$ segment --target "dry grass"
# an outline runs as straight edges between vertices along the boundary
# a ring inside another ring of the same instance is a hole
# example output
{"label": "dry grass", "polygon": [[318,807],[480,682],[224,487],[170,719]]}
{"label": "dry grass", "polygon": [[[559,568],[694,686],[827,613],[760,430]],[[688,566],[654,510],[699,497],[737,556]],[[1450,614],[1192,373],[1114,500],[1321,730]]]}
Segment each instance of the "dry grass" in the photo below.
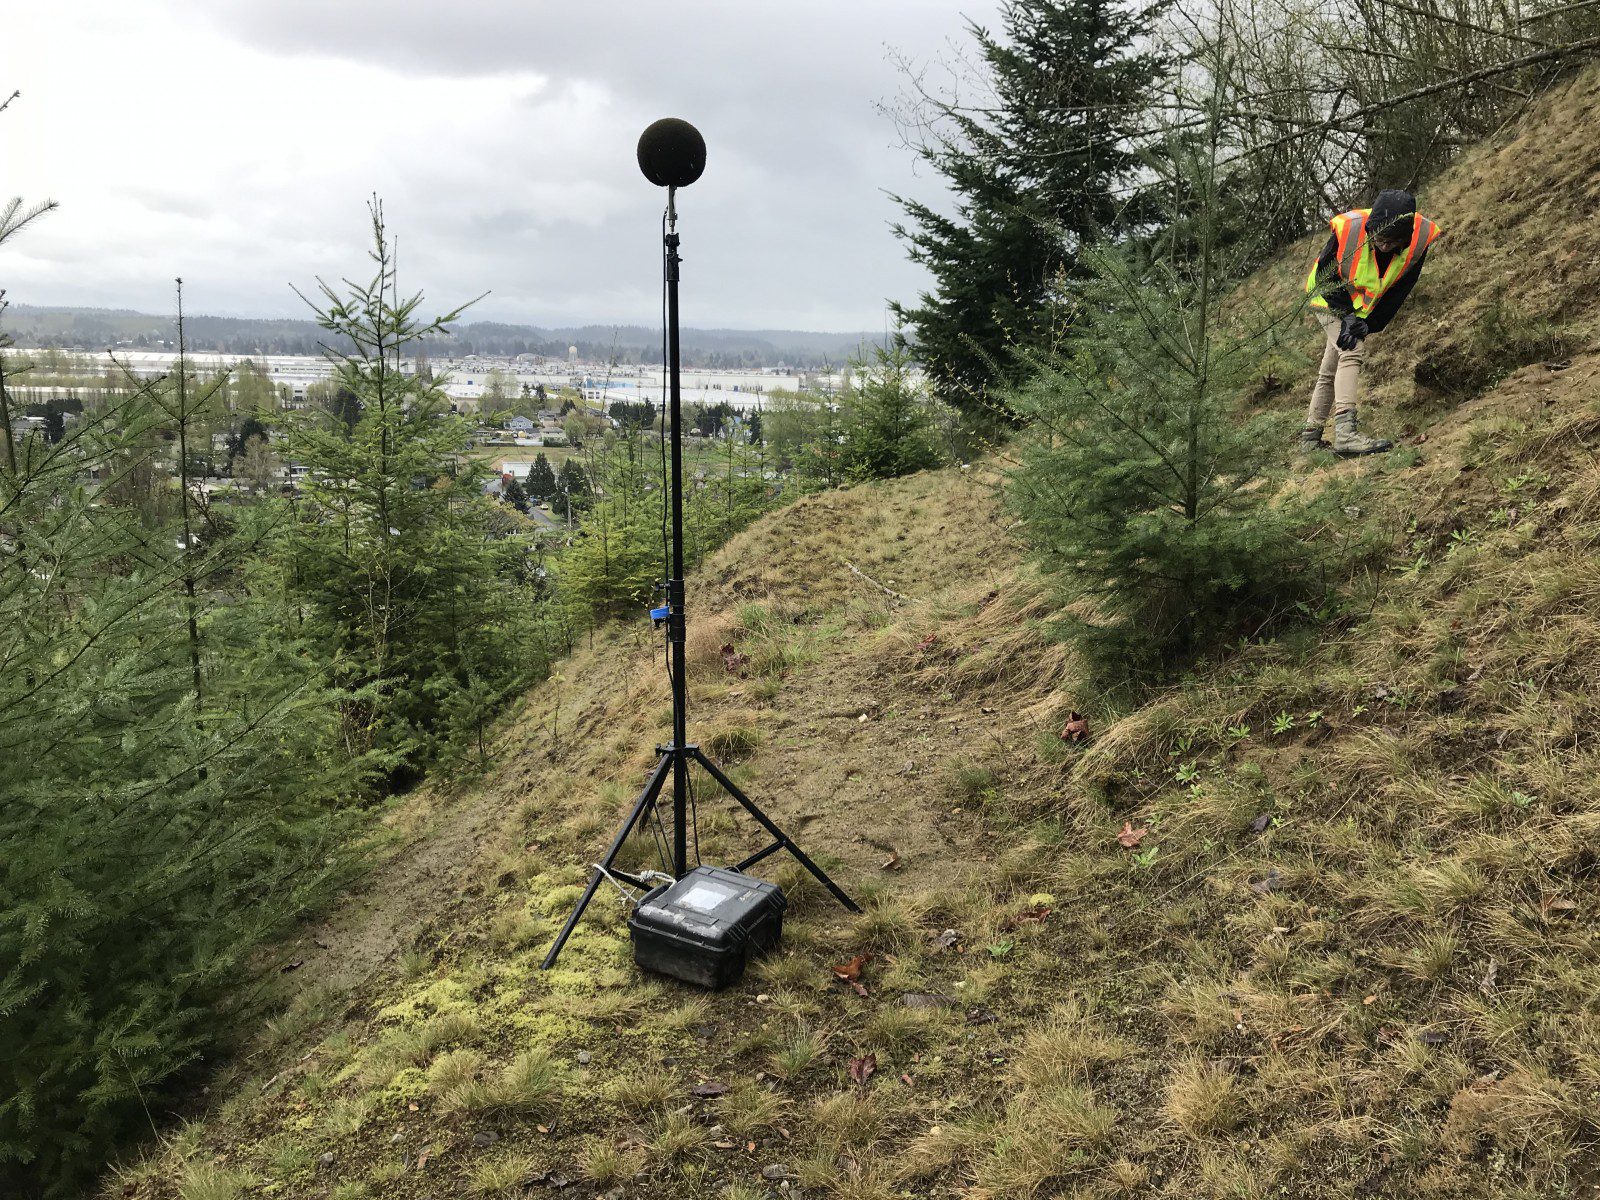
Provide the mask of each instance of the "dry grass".
{"label": "dry grass", "polygon": [[207,1163],[196,1163],[187,1167],[178,1186],[179,1200],[236,1200],[255,1182],[248,1173]]}
{"label": "dry grass", "polygon": [[1137,1052],[1137,1047],[1126,1040],[1106,1031],[1103,1024],[1088,1015],[1079,1004],[1070,1003],[1057,1009],[1027,1034],[1010,1068],[1011,1078],[1020,1085],[1038,1092],[1045,1092],[1082,1083],[1099,1067],[1125,1059]]}
{"label": "dry grass", "polygon": [[825,1048],[825,1042],[816,1032],[803,1030],[774,1049],[768,1058],[768,1068],[777,1078],[788,1081],[796,1079],[815,1066],[822,1058]]}
{"label": "dry grass", "polygon": [[508,1149],[480,1162],[468,1170],[468,1187],[474,1195],[497,1196],[521,1195],[525,1186],[533,1181],[540,1173],[538,1162],[530,1153]]}
{"label": "dry grass", "polygon": [[694,619],[687,623],[685,631],[685,651],[690,678],[700,680],[720,680],[728,674],[723,655],[723,647],[734,643],[743,629],[736,617],[724,612],[695,613]]}
{"label": "dry grass", "polygon": [[1198,1140],[1236,1129],[1245,1118],[1240,1086],[1234,1072],[1227,1066],[1190,1057],[1173,1068],[1165,1090],[1164,1114],[1189,1137]]}
{"label": "dry grass", "polygon": [[1105,1157],[1118,1123],[1117,1110],[1098,1103],[1090,1089],[1072,1086],[1041,1092],[1026,1091],[1008,1104],[1006,1114],[989,1154],[976,1163],[975,1176],[979,1188],[996,1197],[1036,1197],[1083,1178]]}
{"label": "dry grass", "polygon": [[636,1178],[645,1166],[645,1155],[637,1148],[620,1146],[611,1138],[600,1138],[590,1142],[582,1152],[583,1177],[597,1187],[605,1188]]}

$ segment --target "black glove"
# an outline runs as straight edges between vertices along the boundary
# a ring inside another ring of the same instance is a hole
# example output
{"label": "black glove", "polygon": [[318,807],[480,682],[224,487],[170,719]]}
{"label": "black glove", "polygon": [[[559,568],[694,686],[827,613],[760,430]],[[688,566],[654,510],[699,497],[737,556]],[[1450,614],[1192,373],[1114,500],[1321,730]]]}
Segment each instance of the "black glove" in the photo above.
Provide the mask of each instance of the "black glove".
{"label": "black glove", "polygon": [[1341,323],[1341,330],[1336,339],[1336,346],[1343,351],[1353,350],[1369,333],[1367,322],[1351,313],[1344,316]]}

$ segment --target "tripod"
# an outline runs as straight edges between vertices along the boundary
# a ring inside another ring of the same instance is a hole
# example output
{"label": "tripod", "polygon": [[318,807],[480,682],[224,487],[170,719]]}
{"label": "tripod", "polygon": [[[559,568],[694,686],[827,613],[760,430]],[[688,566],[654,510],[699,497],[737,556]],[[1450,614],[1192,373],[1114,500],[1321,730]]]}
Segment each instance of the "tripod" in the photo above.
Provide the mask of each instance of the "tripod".
{"label": "tripod", "polygon": [[848,895],[773,821],[695,745],[687,742],[686,628],[684,571],[679,304],[679,236],[676,230],[675,186],[669,186],[664,244],[670,410],[671,574],[667,582],[667,621],[673,716],[673,739],[669,745],[656,747],[660,756],[646,784],[601,861],[592,868],[589,882],[541,965],[542,970],[553,966],[604,878],[618,878],[643,889],[650,886],[645,879],[614,868],[613,864],[631,832],[653,812],[669,774],[672,780],[674,817],[671,872],[676,880],[688,873],[689,775],[691,764],[698,764],[776,840],[737,863],[733,869],[742,872],[780,850],[786,850],[850,912],[861,911]]}

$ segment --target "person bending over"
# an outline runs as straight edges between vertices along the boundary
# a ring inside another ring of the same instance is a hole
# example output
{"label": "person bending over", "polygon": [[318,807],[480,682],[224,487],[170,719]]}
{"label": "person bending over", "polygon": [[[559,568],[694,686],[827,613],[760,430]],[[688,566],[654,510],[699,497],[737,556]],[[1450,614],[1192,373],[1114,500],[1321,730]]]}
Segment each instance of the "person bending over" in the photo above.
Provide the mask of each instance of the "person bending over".
{"label": "person bending over", "polygon": [[[1365,339],[1389,326],[1419,277],[1429,246],[1440,234],[1434,222],[1417,214],[1414,195],[1402,189],[1381,190],[1370,209],[1352,209],[1330,219],[1332,233],[1306,280],[1310,310],[1326,336],[1326,344],[1297,448],[1303,454],[1326,448],[1343,457],[1388,451],[1393,443],[1360,433],[1357,416],[1359,376],[1365,353]],[[1330,447],[1322,436],[1331,409],[1334,420],[1334,439]]]}

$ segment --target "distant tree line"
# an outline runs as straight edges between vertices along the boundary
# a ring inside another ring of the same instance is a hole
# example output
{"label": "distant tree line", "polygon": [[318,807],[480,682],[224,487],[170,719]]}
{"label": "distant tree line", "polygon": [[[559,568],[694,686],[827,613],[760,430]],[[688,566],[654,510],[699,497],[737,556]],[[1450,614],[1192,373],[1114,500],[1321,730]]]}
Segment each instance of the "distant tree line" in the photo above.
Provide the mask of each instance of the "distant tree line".
{"label": "distant tree line", "polygon": [[[420,337],[414,348],[435,359],[476,354],[492,356],[535,355],[563,362],[574,345],[582,361],[640,365],[661,364],[661,334],[656,328],[596,326],[554,330],[476,321]],[[798,369],[819,369],[842,359],[855,345],[872,341],[875,335],[794,333],[776,336],[754,332],[685,329],[681,350],[685,366],[709,369],[759,369],[783,364]],[[116,346],[146,350],[173,350],[173,331],[161,317],[114,310],[57,309],[17,305],[12,312],[11,329],[19,342],[41,347],[78,347],[90,352]],[[194,317],[189,322],[187,349],[233,355],[320,355],[325,347],[344,354],[355,348],[342,335],[324,330],[308,320]]]}

